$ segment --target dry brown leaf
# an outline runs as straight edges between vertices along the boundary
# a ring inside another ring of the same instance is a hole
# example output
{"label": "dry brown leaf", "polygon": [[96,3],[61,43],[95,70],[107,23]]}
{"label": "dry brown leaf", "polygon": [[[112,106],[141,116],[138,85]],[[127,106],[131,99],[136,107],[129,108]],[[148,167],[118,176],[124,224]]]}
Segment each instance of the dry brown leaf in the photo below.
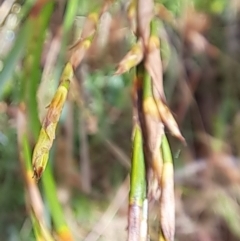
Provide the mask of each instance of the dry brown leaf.
{"label": "dry brown leaf", "polygon": [[174,241],[175,225],[175,204],[174,191],[173,172],[173,167],[172,163],[168,162],[164,163],[163,167],[161,191],[160,208],[160,218],[161,230],[164,237],[166,241]]}
{"label": "dry brown leaf", "polygon": [[81,36],[82,39],[89,37],[89,36],[94,34],[97,27],[98,22],[99,18],[99,14],[95,12],[91,13],[87,16],[87,17],[84,24]]}
{"label": "dry brown leaf", "polygon": [[163,123],[168,128],[172,135],[173,135],[182,141],[185,142],[185,140],[180,131],[176,121],[175,120],[171,112],[167,106],[167,105],[163,103],[161,99],[158,99],[156,100],[152,97],[150,97],[145,100],[144,99],[144,104],[143,109],[144,107],[144,113],[149,114],[157,120],[158,120],[159,123]]}
{"label": "dry brown leaf", "polygon": [[89,37],[88,37],[85,39],[79,41],[69,50],[71,51],[70,58],[70,62],[75,70],[80,64],[85,56],[86,53],[90,47],[92,42],[93,35]]}
{"label": "dry brown leaf", "polygon": [[120,75],[126,72],[132,68],[133,67],[140,63],[143,58],[143,44],[141,40],[141,38],[132,48],[125,56],[119,64],[117,69],[115,73],[115,75]]}
{"label": "dry brown leaf", "polygon": [[159,151],[155,153],[153,157],[153,162],[152,166],[158,182],[160,185],[161,181],[163,168],[163,162],[162,157],[160,151]]}
{"label": "dry brown leaf", "polygon": [[158,109],[160,116],[160,117],[164,124],[168,128],[172,135],[173,135],[183,142],[185,143],[185,140],[180,131],[177,123],[168,107],[160,99],[156,101],[157,103]]}
{"label": "dry brown leaf", "polygon": [[153,156],[155,156],[158,151],[159,153],[159,148],[161,144],[162,137],[164,133],[164,128],[163,123],[159,121],[159,119],[153,117],[147,114],[145,116],[145,120],[147,136],[147,142],[148,148],[152,155]]}
{"label": "dry brown leaf", "polygon": [[160,56],[160,43],[159,39],[155,36],[151,36],[149,41],[148,50],[145,63],[145,66],[152,79],[154,88],[154,96],[157,98],[161,98],[166,104],[166,100],[163,88],[163,80],[162,73],[163,75],[162,62]]}
{"label": "dry brown leaf", "polygon": [[150,23],[152,19],[154,12],[153,13],[154,5],[154,1],[152,0],[138,0],[137,5],[137,24],[138,22],[137,30],[139,37],[141,37],[145,46],[149,45],[148,44],[149,39],[150,35]]}

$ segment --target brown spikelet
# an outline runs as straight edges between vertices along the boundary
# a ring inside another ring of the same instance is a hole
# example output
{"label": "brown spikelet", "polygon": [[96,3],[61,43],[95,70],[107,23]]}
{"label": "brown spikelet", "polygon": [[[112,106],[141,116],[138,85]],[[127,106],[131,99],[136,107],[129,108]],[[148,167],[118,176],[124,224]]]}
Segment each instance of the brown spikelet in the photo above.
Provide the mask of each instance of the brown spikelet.
{"label": "brown spikelet", "polygon": [[161,120],[162,120],[165,126],[167,126],[167,127],[171,133],[173,135],[183,142],[185,143],[185,140],[180,131],[178,125],[171,112],[167,106],[167,105],[163,103],[163,101],[159,99],[159,100],[155,102],[157,102],[157,105]]}
{"label": "brown spikelet", "polygon": [[115,75],[120,75],[128,71],[133,67],[140,63],[140,62],[143,58],[143,45],[141,40],[139,40],[125,56],[119,64],[117,69],[115,73]]}

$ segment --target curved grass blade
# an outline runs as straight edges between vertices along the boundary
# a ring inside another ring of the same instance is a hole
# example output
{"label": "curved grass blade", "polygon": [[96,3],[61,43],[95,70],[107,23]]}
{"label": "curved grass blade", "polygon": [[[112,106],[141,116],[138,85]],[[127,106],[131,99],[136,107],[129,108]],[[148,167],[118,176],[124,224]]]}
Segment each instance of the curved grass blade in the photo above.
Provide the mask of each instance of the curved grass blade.
{"label": "curved grass blade", "polygon": [[4,88],[8,80],[9,81],[10,80],[13,74],[17,64],[23,53],[27,42],[28,37],[29,27],[30,27],[29,22],[26,22],[19,32],[15,43],[9,54],[8,54],[6,58],[3,62],[4,63],[3,68],[0,72],[0,98],[1,98],[3,94]]}
{"label": "curved grass blade", "polygon": [[70,63],[67,63],[63,71],[59,86],[48,108],[47,114],[43,121],[42,127],[33,153],[32,161],[34,172],[34,176],[38,181],[41,176],[46,166],[48,160],[49,152],[51,148],[53,141],[55,138],[55,133],[56,129],[64,104],[66,100],[70,83],[73,77],[73,69]]}
{"label": "curved grass blade", "polygon": [[43,183],[44,190],[50,213],[51,213],[52,218],[53,222],[57,235],[61,241],[72,241],[74,240],[72,236],[71,232],[68,226],[67,225],[61,205],[58,200],[57,195],[57,191],[55,182],[52,174],[52,170],[51,165],[48,165],[45,172],[44,178],[42,179]]}
{"label": "curved grass blade", "polygon": [[19,157],[20,165],[22,170],[25,189],[27,209],[31,217],[36,239],[40,241],[54,241],[45,223],[44,212],[44,207],[42,199],[38,188],[35,182],[33,182],[32,177],[31,155],[30,148],[30,144],[27,137],[26,132],[27,126],[26,128],[27,123],[26,120],[25,107],[23,104],[18,108],[17,115],[17,131],[18,139],[19,153]]}
{"label": "curved grass blade", "polygon": [[27,40],[26,53],[24,57],[23,66],[23,72],[21,76],[20,86],[20,90],[21,98],[25,101],[26,105],[30,128],[29,128],[35,140],[36,140],[38,135],[40,124],[38,116],[38,108],[35,108],[38,106],[37,99],[37,92],[41,78],[41,60],[44,43],[47,29],[49,25],[49,21],[53,11],[54,4],[53,0],[45,2],[47,1],[37,1],[32,8],[26,21],[28,22],[29,26],[29,32],[25,34],[28,36]]}

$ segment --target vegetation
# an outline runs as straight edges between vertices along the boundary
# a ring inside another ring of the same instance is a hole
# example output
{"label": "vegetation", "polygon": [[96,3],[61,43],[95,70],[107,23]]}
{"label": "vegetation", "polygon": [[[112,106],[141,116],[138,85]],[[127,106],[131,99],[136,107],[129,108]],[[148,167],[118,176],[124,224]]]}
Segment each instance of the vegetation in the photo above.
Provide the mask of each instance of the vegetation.
{"label": "vegetation", "polygon": [[116,240],[141,241],[150,239],[162,241],[185,240],[213,240],[228,241],[240,240],[239,223],[240,212],[239,123],[239,62],[240,44],[238,38],[240,30],[240,5],[238,1],[208,0],[132,0],[126,1],[100,0],[96,1],[78,0],[65,1],[55,0],[44,0],[8,1],[0,1],[0,176],[1,184],[0,207],[0,240],[33,240],[60,241],[83,240],[87,241],[102,240]]}

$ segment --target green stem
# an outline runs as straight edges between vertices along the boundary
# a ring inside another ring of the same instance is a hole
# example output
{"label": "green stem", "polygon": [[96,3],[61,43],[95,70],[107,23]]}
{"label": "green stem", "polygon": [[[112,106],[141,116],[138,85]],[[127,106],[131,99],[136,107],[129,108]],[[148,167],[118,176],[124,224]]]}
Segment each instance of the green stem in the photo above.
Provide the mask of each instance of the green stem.
{"label": "green stem", "polygon": [[129,199],[128,232],[128,241],[139,241],[141,237],[142,214],[143,210],[143,204],[146,197],[146,176],[144,156],[143,151],[142,134],[139,126],[135,123],[134,132],[133,148],[132,159],[132,163],[130,177],[130,192]]}
{"label": "green stem", "polygon": [[164,133],[162,140],[162,146],[161,144],[162,152],[163,162],[165,163],[170,162],[168,163],[173,163],[172,154],[170,146],[167,138],[165,134]]}
{"label": "green stem", "polygon": [[49,209],[50,212],[53,220],[53,223],[55,227],[58,234],[64,233],[66,234],[64,235],[69,237],[68,241],[73,240],[66,222],[65,218],[61,205],[57,196],[57,191],[55,182],[53,176],[53,171],[51,167],[51,165],[47,165],[43,178],[42,177],[44,191],[47,201]]}
{"label": "green stem", "polygon": [[134,134],[133,149],[132,160],[130,188],[130,204],[135,204],[141,206],[142,206],[144,199],[146,195],[146,177],[145,164],[143,151],[142,134],[139,126],[136,125],[134,129]]}

